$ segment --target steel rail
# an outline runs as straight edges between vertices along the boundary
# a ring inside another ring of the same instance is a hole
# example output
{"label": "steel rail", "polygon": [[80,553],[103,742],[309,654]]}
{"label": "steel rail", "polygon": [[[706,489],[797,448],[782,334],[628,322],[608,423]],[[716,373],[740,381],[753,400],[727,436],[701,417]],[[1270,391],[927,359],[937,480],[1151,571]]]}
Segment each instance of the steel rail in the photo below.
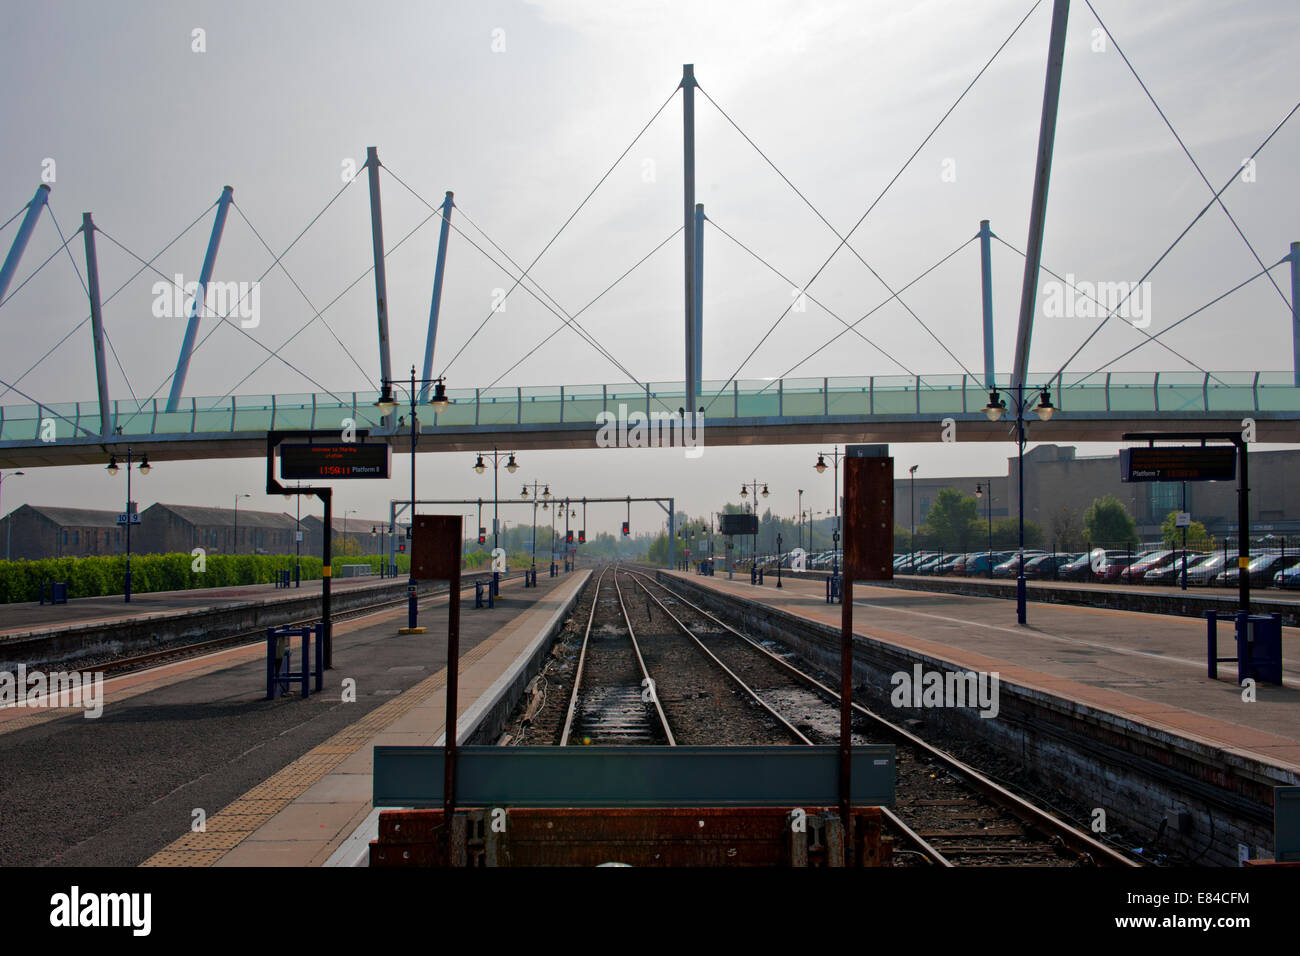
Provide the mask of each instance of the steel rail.
{"label": "steel rail", "polygon": [[800,743],[811,746],[814,742],[794,726],[714,654],[708,648],[690,628],[684,623],[640,581],[634,575],[633,580],[678,626],[712,662],[717,666],[756,703],[781,724]]}
{"label": "steel rail", "polygon": [[[1066,848],[1097,863],[1136,868],[1142,865],[1003,787],[960,760],[856,702],[852,702],[853,709],[872,721],[887,734],[904,741],[965,780],[994,803],[1028,826],[1059,838]],[[752,639],[663,583],[638,572],[632,572],[648,579],[675,598],[737,637],[800,680],[838,703],[841,696],[834,690],[768,650]]]}

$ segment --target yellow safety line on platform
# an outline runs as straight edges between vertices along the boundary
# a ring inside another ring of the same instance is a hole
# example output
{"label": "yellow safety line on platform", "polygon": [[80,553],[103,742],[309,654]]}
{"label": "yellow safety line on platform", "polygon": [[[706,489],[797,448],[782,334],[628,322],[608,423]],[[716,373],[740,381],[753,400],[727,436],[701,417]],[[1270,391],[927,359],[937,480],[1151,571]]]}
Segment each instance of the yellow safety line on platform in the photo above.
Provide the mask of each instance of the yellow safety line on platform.
{"label": "yellow safety line on platform", "polygon": [[[340,731],[228,805],[206,821],[206,832],[186,834],[143,862],[141,866],[211,866],[393,722],[445,686],[447,671],[445,667]],[[462,674],[498,645],[510,629],[504,627],[461,657],[459,670]]]}

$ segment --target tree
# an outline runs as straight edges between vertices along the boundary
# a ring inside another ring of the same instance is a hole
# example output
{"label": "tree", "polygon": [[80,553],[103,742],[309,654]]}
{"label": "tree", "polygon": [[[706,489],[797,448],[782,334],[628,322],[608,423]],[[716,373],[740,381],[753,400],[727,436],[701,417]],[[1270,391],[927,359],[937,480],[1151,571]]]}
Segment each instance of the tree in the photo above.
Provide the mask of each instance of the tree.
{"label": "tree", "polygon": [[1093,501],[1085,513],[1084,518],[1085,536],[1092,547],[1111,548],[1115,549],[1136,546],[1139,542],[1136,523],[1123,504],[1111,494]]}
{"label": "tree", "polygon": [[[1193,521],[1187,529],[1187,546],[1188,550],[1209,552],[1214,550],[1216,542],[1213,536],[1209,534],[1203,523]],[[1162,522],[1161,533],[1163,541],[1168,548],[1182,548],[1183,529],[1176,526],[1176,520],[1177,512],[1171,511]]]}
{"label": "tree", "polygon": [[[992,535],[992,547],[997,550],[1018,549],[1020,540],[1019,517],[1001,517],[993,520]],[[1027,549],[1042,548],[1044,541],[1044,535],[1040,526],[1028,519],[1024,524],[1024,542]],[[977,546],[984,543],[985,539],[977,539]]]}
{"label": "tree", "polygon": [[910,530],[899,525],[895,525],[894,530],[894,537],[893,548],[896,553],[908,552],[912,549],[911,534]]}
{"label": "tree", "polygon": [[1057,550],[1069,552],[1080,551],[1084,548],[1083,531],[1078,512],[1066,506],[1062,508],[1051,517],[1051,534]]}
{"label": "tree", "polygon": [[926,518],[925,529],[928,544],[950,551],[969,551],[976,545],[978,534],[976,500],[951,487],[940,490]]}
{"label": "tree", "polygon": [[669,562],[669,544],[667,534],[662,533],[651,542],[648,551],[648,562],[652,564],[667,566]]}

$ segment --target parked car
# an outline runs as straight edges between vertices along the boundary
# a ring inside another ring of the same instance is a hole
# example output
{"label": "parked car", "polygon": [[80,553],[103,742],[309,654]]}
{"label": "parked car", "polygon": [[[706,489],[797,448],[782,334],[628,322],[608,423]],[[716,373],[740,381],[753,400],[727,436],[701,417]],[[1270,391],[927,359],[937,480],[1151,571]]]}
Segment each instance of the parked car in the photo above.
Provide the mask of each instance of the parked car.
{"label": "parked car", "polygon": [[1138,557],[1134,552],[1119,550],[1106,550],[1099,554],[1095,551],[1090,555],[1090,574],[1091,580],[1102,583],[1113,583],[1121,580],[1121,576],[1127,568],[1135,562]]}
{"label": "parked car", "polygon": [[1026,561],[1025,568],[1026,579],[1055,580],[1058,576],[1059,569],[1078,557],[1078,555],[1069,553],[1059,553],[1038,556]]}
{"label": "parked car", "polygon": [[[1296,560],[1296,554],[1284,555],[1280,552],[1266,552],[1252,557],[1248,569],[1250,584],[1257,586],[1267,586],[1272,583],[1277,573],[1290,567]],[[1221,586],[1236,587],[1239,582],[1239,567],[1228,567],[1216,577],[1215,582]]]}
{"label": "parked car", "polygon": [[1215,554],[1208,555],[1198,562],[1189,566],[1187,574],[1187,582],[1189,586],[1207,587],[1213,584],[1216,576],[1225,568],[1226,556],[1220,552]]}
{"label": "parked car", "polygon": [[1185,553],[1179,551],[1149,570],[1143,575],[1142,583],[1149,585],[1159,585],[1178,584],[1185,565],[1189,570],[1194,563],[1198,563],[1207,556],[1202,553],[1189,551]]}
{"label": "parked car", "polygon": [[1274,575],[1273,586],[1288,589],[1300,588],[1300,556],[1292,555],[1287,560],[1295,560],[1296,563],[1282,569]]}
{"label": "parked car", "polygon": [[1058,580],[1073,581],[1081,581],[1091,579],[1091,556],[1088,552],[1074,558],[1070,561],[1060,566],[1057,571]]}
{"label": "parked car", "polygon": [[[1020,552],[1013,552],[1007,559],[993,568],[993,578],[1014,578],[1018,576],[1020,563]],[[1043,555],[1046,552],[1025,550],[1024,559],[1027,563],[1031,558]]]}
{"label": "parked car", "polygon": [[976,553],[968,558],[961,572],[967,577],[988,577],[991,567],[1004,561],[1009,555],[1005,552],[998,551],[990,552],[985,551]]}
{"label": "parked car", "polygon": [[946,575],[952,573],[954,568],[959,561],[963,561],[967,555],[960,553],[956,553],[945,557],[937,564],[932,573],[939,575]]}
{"label": "parked car", "polygon": [[1156,566],[1164,559],[1173,553],[1171,549],[1160,549],[1162,550],[1146,551],[1139,555],[1126,567],[1121,570],[1116,580],[1125,584],[1140,583],[1146,572]]}

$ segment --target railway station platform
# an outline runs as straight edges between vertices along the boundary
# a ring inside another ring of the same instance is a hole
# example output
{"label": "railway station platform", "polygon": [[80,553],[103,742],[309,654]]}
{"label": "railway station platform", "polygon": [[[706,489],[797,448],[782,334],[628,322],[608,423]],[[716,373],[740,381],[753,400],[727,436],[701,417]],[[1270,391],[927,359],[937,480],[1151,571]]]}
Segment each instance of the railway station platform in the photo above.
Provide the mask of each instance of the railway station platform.
{"label": "railway station platform", "polygon": [[[373,749],[376,745],[435,746],[444,743],[447,669],[443,666],[410,688],[343,729],[238,798],[208,820],[207,833],[186,834],[143,862],[147,866],[351,866],[364,864],[377,829],[378,811],[371,806]],[[521,605],[504,619],[461,607],[462,650],[458,684],[458,737],[463,744],[486,734],[492,739],[513,708],[516,691],[528,682],[548,650],[550,638],[562,626],[590,573],[585,569],[554,578],[538,577],[538,589],[527,591],[517,584],[511,596]],[[446,603],[440,602],[441,612],[426,615],[425,656],[446,661]],[[496,626],[475,628],[481,622]]]}
{"label": "railway station platform", "polygon": [[[447,596],[436,594],[420,598],[422,635],[398,635],[408,615],[404,604],[334,623],[334,662],[321,693],[265,701],[265,644],[236,647],[103,681],[103,716],[89,721],[78,708],[0,708],[0,759],[10,770],[0,782],[0,865],[211,865],[235,853],[226,864],[322,864],[370,813],[369,749],[375,741],[433,743],[441,733],[446,664]],[[474,609],[474,587],[468,583],[461,592],[461,727],[468,732],[497,720],[490,703],[505,700],[515,681],[531,678],[529,654],[545,656],[550,627],[560,627],[587,574],[586,570],[551,578],[539,576],[537,589],[524,589],[522,576],[504,580],[494,608]],[[200,833],[192,829],[200,809],[205,823]]]}
{"label": "railway station platform", "polygon": [[[1272,787],[1300,784],[1300,629],[1283,627],[1284,686],[1257,684],[1254,701],[1245,701],[1233,664],[1220,664],[1218,681],[1207,679],[1205,620],[1093,607],[1030,603],[1027,626],[1017,626],[1013,604],[1001,599],[856,583],[854,589],[855,675],[865,705],[958,738],[979,739],[1045,774],[1091,787],[1100,807],[1120,796],[1146,806],[1146,816],[1159,822],[1171,807],[1200,798],[1234,805],[1238,814],[1256,821],[1234,837],[1252,850],[1270,845]],[[825,603],[825,581],[784,577],[779,590],[772,574],[759,586],[744,578],[660,570],[659,577],[753,633],[783,642],[837,674],[841,605]],[[891,678],[915,668],[999,674],[1002,712],[991,720],[950,708],[893,710]],[[1219,623],[1219,655],[1235,652],[1231,621]],[[1220,821],[1218,843],[1229,829]]]}
{"label": "railway station platform", "polygon": [[[0,669],[22,663],[30,665],[146,650],[157,650],[172,642],[184,643],[221,638],[268,626],[278,626],[320,614],[321,580],[302,582],[302,587],[279,588],[270,584],[134,594],[129,604],[120,595],[73,599],[65,605],[43,605],[33,602],[0,606]],[[409,578],[364,577],[332,580],[331,605],[335,615],[405,598]],[[488,572],[467,572],[465,578],[486,577]],[[434,583],[421,583],[421,593],[435,589]]]}
{"label": "railway station platform", "polygon": [[[37,632],[47,632],[75,625],[109,625],[136,618],[221,609],[249,602],[271,602],[301,598],[320,599],[321,580],[301,581],[301,587],[278,588],[273,584],[264,584],[141,593],[133,593],[130,603],[125,602],[121,594],[69,599],[66,604],[55,605],[26,602],[0,605],[0,640]],[[331,595],[390,586],[397,582],[405,586],[407,577],[380,579],[377,575],[348,579],[334,578]]]}

